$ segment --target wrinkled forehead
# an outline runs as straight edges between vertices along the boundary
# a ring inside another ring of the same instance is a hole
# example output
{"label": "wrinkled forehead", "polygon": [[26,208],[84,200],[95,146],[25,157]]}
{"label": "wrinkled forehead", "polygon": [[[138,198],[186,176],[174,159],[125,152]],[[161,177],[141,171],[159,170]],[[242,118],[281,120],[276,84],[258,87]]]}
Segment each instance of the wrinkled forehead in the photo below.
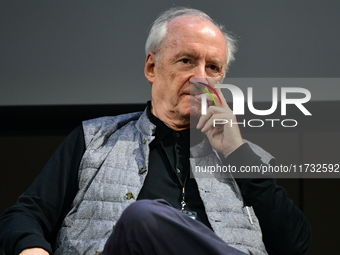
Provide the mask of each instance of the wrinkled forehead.
{"label": "wrinkled forehead", "polygon": [[219,35],[223,37],[223,35],[219,28],[215,26],[212,22],[204,18],[199,17],[195,16],[182,16],[174,18],[170,21],[169,22],[167,28],[167,36],[168,36],[185,33],[189,31],[196,31],[206,35],[217,36]]}
{"label": "wrinkled forehead", "polygon": [[225,52],[227,55],[227,50],[225,38],[223,34],[219,28],[209,20],[203,18],[192,16],[182,16],[175,18],[168,23],[167,35],[164,42],[166,47],[177,47],[178,43],[183,41],[190,42],[196,42],[202,41],[207,42],[209,46],[213,46],[220,49],[221,52]]}

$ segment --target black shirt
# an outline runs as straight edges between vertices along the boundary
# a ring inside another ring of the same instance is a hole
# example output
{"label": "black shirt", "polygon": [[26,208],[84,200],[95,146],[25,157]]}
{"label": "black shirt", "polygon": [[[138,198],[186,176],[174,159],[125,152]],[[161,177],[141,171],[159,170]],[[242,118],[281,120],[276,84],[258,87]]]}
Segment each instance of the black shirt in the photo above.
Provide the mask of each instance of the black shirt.
{"label": "black shirt", "polygon": [[148,173],[145,179],[144,184],[137,199],[153,199],[162,198],[169,202],[174,208],[181,209],[182,193],[182,187],[185,186],[185,194],[186,210],[197,212],[197,219],[210,228],[211,227],[206,214],[205,209],[198,190],[197,184],[194,178],[190,178],[190,165],[189,161],[190,153],[190,132],[198,132],[194,130],[173,131],[160,120],[152,114],[149,106],[148,111],[148,116],[151,122],[157,126],[155,136],[157,137],[151,142],[150,147]]}

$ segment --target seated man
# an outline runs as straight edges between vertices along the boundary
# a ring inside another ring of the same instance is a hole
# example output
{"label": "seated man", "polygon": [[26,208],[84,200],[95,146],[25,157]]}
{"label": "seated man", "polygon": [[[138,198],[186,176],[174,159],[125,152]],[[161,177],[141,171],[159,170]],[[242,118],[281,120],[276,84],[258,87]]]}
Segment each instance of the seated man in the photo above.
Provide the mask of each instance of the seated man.
{"label": "seated man", "polygon": [[[221,100],[220,104],[208,106],[206,115],[200,115],[201,95],[196,91],[200,84],[208,85],[213,80],[222,81],[230,63],[234,58],[235,44],[233,38],[204,13],[198,10],[183,8],[173,8],[162,14],[153,24],[146,43],[146,60],[144,73],[151,86],[151,99],[145,111],[112,117],[107,117],[86,121],[68,136],[27,191],[18,199],[17,203],[2,215],[0,226],[0,244],[7,254],[100,254],[220,254],[305,254],[309,245],[311,227],[302,212],[288,199],[284,189],[277,186],[274,177],[235,179],[230,175],[207,178],[196,175],[192,169],[193,164],[257,165],[273,163],[274,159],[259,147],[243,140],[237,125],[218,127],[211,125],[214,118],[237,121],[220,91],[216,92]],[[199,138],[190,142],[190,137]]]}

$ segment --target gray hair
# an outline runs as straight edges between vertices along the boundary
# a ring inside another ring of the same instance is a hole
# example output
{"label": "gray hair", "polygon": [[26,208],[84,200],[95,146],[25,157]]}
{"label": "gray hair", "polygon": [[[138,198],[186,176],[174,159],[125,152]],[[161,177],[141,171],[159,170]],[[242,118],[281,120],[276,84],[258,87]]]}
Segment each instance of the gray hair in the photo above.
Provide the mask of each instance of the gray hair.
{"label": "gray hair", "polygon": [[182,7],[174,7],[164,12],[153,22],[146,42],[145,49],[145,53],[153,52],[155,53],[161,50],[165,38],[167,33],[167,29],[168,23],[172,20],[177,17],[184,16],[193,16],[202,18],[211,22],[223,33],[228,51],[226,64],[228,65],[235,59],[234,55],[236,51],[236,39],[226,31],[222,25],[218,24],[209,16],[205,13],[200,10]]}

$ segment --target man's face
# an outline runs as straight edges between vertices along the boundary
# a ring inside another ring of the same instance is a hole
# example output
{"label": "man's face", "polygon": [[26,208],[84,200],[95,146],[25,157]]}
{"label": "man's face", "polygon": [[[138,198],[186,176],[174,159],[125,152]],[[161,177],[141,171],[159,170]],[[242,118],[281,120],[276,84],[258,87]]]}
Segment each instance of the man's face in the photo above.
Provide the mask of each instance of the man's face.
{"label": "man's face", "polygon": [[190,82],[197,80],[197,78],[215,78],[221,81],[225,72],[227,52],[225,40],[220,30],[209,21],[195,17],[185,16],[173,19],[168,25],[168,32],[162,47],[161,51],[155,54],[151,53],[147,56],[145,71],[145,75],[152,85],[152,110],[153,114],[163,121],[171,128],[177,130],[185,129],[190,127],[190,113],[197,116],[200,111],[200,104],[190,92]]}

